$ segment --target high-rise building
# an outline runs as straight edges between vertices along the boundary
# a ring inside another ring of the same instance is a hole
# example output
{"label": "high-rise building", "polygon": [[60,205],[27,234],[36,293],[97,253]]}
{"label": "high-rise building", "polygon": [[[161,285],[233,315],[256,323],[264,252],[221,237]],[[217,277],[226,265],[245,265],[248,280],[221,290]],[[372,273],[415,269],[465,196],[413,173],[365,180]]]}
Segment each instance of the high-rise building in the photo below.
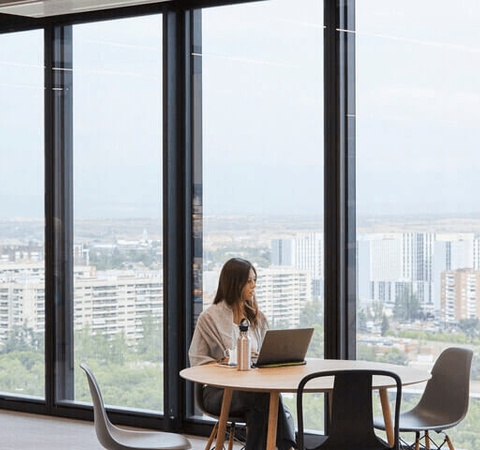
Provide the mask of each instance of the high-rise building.
{"label": "high-rise building", "polygon": [[424,310],[434,313],[440,311],[441,295],[441,273],[446,270],[453,270],[467,268],[474,268],[478,250],[478,242],[474,237],[473,233],[439,233],[408,232],[402,233],[367,234],[358,237],[358,258],[362,271],[358,273],[359,298],[361,302],[378,301],[393,305],[398,297],[407,288],[416,297]]}
{"label": "high-rise building", "polygon": [[274,266],[293,266],[293,262],[294,258],[293,254],[294,252],[294,239],[272,239],[271,244],[271,261]]}
{"label": "high-rise building", "polygon": [[273,267],[266,269],[258,269],[258,281],[256,291],[256,296],[260,307],[266,316],[272,328],[284,328],[295,327],[299,325],[301,312],[306,305],[312,301],[311,275],[308,271],[285,267]]}
{"label": "high-rise building", "polygon": [[441,320],[446,323],[455,323],[463,319],[471,319],[480,317],[480,271],[471,269],[459,269],[455,270],[445,271],[441,274],[441,306],[440,310],[441,314]]}
{"label": "high-rise building", "polygon": [[324,250],[323,233],[317,232],[309,233],[298,233],[290,238],[277,239],[273,239],[271,243],[272,255],[272,264],[275,266],[287,266],[307,271],[310,274],[312,282],[311,286],[312,290],[312,295],[317,298],[323,298],[323,279],[324,275],[323,262]]}

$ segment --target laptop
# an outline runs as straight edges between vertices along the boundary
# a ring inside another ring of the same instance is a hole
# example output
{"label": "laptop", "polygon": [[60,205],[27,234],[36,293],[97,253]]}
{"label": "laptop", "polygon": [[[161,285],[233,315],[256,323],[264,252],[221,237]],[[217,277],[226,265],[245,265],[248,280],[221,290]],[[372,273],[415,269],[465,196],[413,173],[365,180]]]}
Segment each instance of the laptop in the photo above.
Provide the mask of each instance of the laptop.
{"label": "laptop", "polygon": [[287,329],[267,330],[257,358],[253,360],[253,367],[273,367],[297,365],[302,365],[306,363],[305,358],[314,330],[313,328],[297,328],[295,329]]}

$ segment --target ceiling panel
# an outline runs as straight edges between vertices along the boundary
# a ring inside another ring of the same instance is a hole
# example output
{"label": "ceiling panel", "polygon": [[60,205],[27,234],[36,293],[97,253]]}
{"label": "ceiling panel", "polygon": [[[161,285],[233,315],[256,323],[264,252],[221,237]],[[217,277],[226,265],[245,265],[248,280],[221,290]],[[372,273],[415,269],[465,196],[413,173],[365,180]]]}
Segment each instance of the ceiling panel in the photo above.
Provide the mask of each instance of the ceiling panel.
{"label": "ceiling panel", "polygon": [[77,13],[102,10],[123,7],[155,3],[169,0],[0,0],[0,13],[36,18],[48,17],[53,16]]}

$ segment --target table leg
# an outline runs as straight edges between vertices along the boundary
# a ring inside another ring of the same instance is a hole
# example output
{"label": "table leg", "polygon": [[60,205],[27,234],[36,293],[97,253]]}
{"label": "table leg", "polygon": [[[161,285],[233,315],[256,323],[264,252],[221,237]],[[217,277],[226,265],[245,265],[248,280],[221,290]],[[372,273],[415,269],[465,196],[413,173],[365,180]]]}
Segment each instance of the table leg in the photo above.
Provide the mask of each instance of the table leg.
{"label": "table leg", "polygon": [[268,425],[268,429],[266,450],[276,450],[276,438],[277,430],[278,414],[279,400],[280,392],[271,392],[270,395],[269,408]]}
{"label": "table leg", "polygon": [[383,415],[385,426],[387,441],[392,447],[394,443],[394,435],[393,424],[390,407],[387,388],[380,388],[379,391],[381,404]]}
{"label": "table leg", "polygon": [[224,444],[225,437],[227,426],[230,408],[233,391],[233,389],[229,388],[225,388],[224,391],[223,398],[220,415],[218,423],[217,437],[215,445],[215,449],[222,449]]}

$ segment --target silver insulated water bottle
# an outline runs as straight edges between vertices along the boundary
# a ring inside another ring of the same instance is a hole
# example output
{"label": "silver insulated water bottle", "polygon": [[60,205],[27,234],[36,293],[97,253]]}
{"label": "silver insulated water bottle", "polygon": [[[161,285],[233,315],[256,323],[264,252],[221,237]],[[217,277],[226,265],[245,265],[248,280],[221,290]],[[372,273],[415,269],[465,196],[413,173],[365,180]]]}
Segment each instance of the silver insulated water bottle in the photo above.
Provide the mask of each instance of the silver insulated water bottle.
{"label": "silver insulated water bottle", "polygon": [[247,319],[243,319],[239,325],[239,330],[240,332],[237,343],[237,369],[243,371],[251,369],[251,344],[249,334],[249,322]]}

